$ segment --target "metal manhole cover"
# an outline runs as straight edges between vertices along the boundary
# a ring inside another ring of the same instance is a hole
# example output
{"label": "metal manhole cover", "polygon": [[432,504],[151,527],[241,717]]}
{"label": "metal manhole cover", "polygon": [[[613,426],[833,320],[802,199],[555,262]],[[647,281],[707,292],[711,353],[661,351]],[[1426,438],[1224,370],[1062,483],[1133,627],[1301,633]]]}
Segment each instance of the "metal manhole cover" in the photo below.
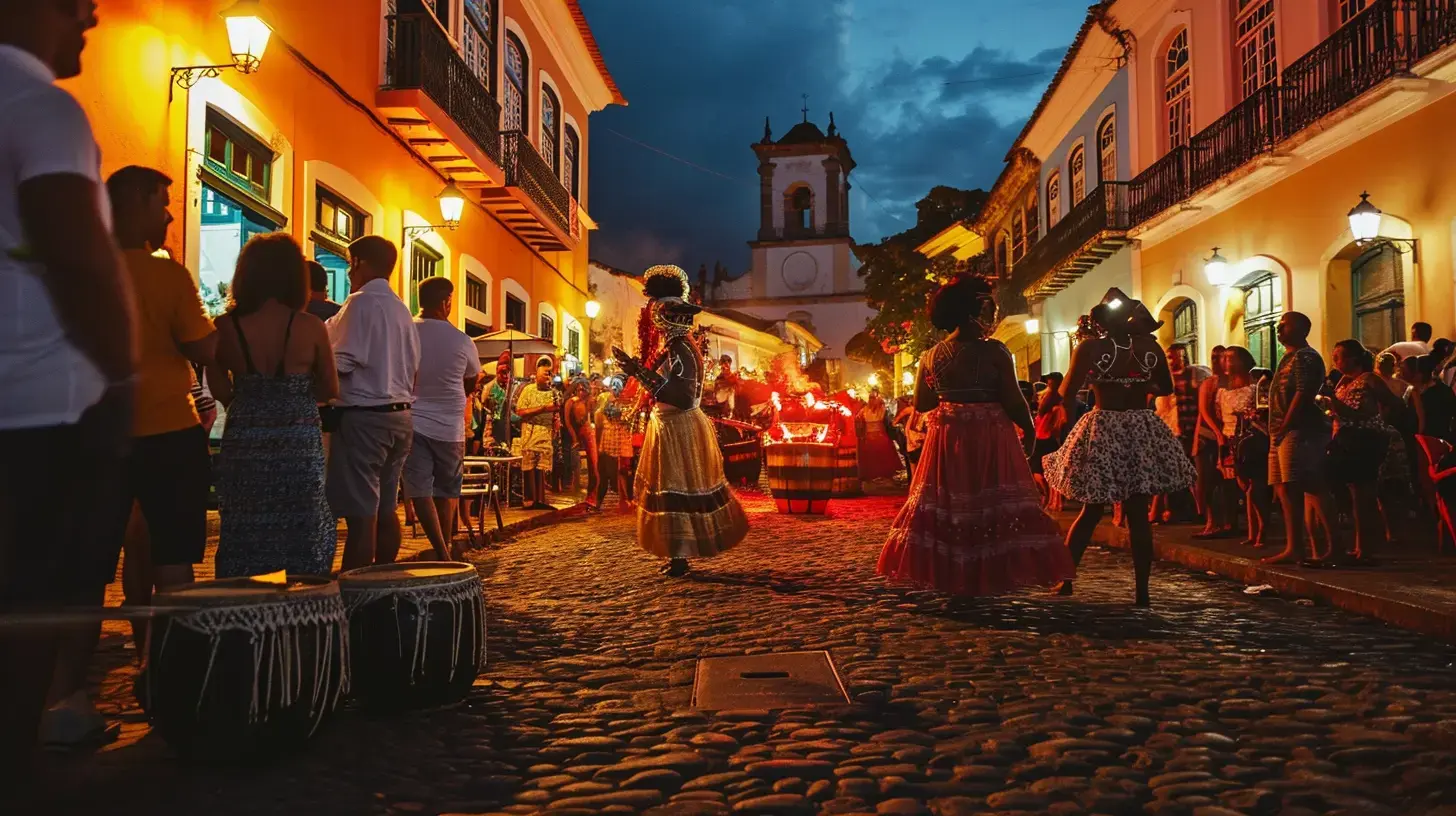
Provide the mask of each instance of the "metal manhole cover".
{"label": "metal manhole cover", "polygon": [[772,709],[809,705],[835,705],[848,703],[847,695],[827,651],[812,651],[732,657],[705,658],[698,660],[694,684],[693,707],[707,710]]}

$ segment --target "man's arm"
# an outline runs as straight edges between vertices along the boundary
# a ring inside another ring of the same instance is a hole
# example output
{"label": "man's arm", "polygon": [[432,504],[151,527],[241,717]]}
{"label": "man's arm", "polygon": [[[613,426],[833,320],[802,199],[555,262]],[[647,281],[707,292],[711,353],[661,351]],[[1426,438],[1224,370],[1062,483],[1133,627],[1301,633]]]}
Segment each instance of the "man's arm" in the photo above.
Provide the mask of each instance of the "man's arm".
{"label": "man's arm", "polygon": [[328,332],[333,349],[337,374],[344,375],[367,365],[371,345],[368,315],[363,313],[368,309],[366,298],[351,297],[337,315],[327,323]]}
{"label": "man's arm", "polygon": [[72,97],[59,91],[35,95],[24,100],[25,116],[6,115],[5,141],[9,143],[19,184],[18,201],[23,247],[43,267],[42,278],[58,318],[69,339],[90,359],[110,382],[128,380],[134,372],[135,351],[133,344],[134,308],[130,285],[123,275],[120,257],[102,215],[95,142],[84,112]]}
{"label": "man's arm", "polygon": [[172,317],[172,336],[181,354],[192,363],[207,366],[215,357],[218,340],[214,325],[207,317],[199,292],[190,272],[180,265],[174,265],[170,271],[175,275]]}

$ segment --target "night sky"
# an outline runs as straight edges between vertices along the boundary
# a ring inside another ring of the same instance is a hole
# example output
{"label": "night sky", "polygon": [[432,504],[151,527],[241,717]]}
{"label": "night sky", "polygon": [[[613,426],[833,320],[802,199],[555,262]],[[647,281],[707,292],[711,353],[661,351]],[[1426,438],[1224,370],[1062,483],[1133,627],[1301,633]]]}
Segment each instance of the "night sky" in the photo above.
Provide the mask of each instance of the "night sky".
{"label": "night sky", "polygon": [[824,129],[830,109],[858,165],[852,174],[851,225],[855,240],[869,243],[914,225],[914,203],[936,184],[990,188],[1001,168],[1006,152],[1045,88],[1085,15],[1088,0],[583,0],[582,4],[611,71],[630,104],[593,114],[591,125],[591,214],[601,225],[592,242],[592,258],[632,271],[668,261],[692,269],[721,260],[735,276],[751,264],[746,242],[756,235],[758,215],[758,178],[751,144],[762,137],[764,115],[770,115],[775,139],[801,120],[802,94],[808,94],[809,118]]}

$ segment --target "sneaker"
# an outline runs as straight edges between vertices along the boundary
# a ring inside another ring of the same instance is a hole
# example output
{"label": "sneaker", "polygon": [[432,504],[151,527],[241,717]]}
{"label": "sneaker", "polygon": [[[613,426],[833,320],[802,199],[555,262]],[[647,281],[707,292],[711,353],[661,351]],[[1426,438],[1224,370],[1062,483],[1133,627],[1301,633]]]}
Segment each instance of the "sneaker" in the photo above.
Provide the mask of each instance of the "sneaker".
{"label": "sneaker", "polygon": [[78,692],[47,710],[42,717],[40,732],[41,741],[44,748],[53,751],[68,751],[105,744],[115,740],[120,730],[119,724],[110,724],[95,709],[88,695],[84,692]]}

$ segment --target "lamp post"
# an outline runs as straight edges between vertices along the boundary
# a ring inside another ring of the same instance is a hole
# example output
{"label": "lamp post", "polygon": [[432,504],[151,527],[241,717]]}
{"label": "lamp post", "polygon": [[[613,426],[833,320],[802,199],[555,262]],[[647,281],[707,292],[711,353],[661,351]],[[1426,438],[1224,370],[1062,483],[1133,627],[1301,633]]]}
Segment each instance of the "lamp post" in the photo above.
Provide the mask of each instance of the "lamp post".
{"label": "lamp post", "polygon": [[588,319],[587,348],[586,350],[587,372],[588,377],[592,374],[592,358],[591,354],[592,334],[594,326],[594,321],[600,313],[601,305],[598,301],[591,299],[586,302],[585,307],[585,313]]}
{"label": "lamp post", "polygon": [[1210,284],[1217,287],[1227,287],[1231,282],[1228,260],[1219,254],[1219,247],[1213,247],[1213,255],[1204,261],[1204,268],[1205,274]]}
{"label": "lamp post", "polygon": [[258,70],[272,34],[272,30],[262,17],[260,0],[239,0],[222,14],[228,35],[229,47],[233,62],[226,64],[175,66],[171,68],[171,81],[169,85],[169,104],[173,97],[173,90],[178,87],[188,91],[204,78],[217,78],[226,70],[236,70],[245,75]]}

